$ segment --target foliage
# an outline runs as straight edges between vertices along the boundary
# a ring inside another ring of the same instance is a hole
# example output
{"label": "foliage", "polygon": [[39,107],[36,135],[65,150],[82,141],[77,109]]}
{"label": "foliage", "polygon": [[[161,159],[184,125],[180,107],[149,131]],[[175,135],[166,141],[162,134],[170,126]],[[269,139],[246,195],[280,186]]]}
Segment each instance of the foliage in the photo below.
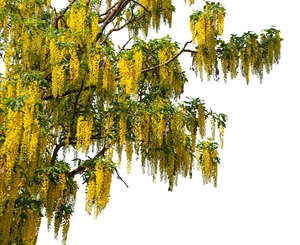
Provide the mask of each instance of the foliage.
{"label": "foliage", "polygon": [[[58,12],[51,4],[51,0],[0,0],[0,55],[4,57],[5,73],[0,80],[0,244],[35,244],[42,216],[47,217],[49,228],[52,224],[56,236],[61,228],[65,244],[78,188],[74,177],[79,174],[87,187],[86,210],[96,216],[105,208],[109,200],[110,186],[113,173],[122,180],[117,170],[121,163],[122,151],[126,152],[128,173],[131,169],[133,152],[140,157],[143,170],[147,169],[154,179],[159,175],[161,180],[168,182],[170,192],[177,183],[179,176],[192,177],[195,159],[198,163],[196,168],[201,170],[204,184],[212,182],[217,186],[218,165],[220,161],[218,149],[223,147],[224,130],[227,119],[226,115],[209,110],[199,98],[189,98],[179,102],[187,79],[177,58],[186,51],[192,55],[194,70],[202,75],[204,70],[208,78],[219,79],[221,66],[226,81],[227,74],[236,79],[239,67],[248,84],[251,71],[262,79],[264,70],[269,72],[280,57],[280,32],[273,27],[258,35],[252,32],[246,32],[242,36],[234,35],[226,42],[220,38],[223,32],[225,9],[220,3],[206,2],[202,10],[194,12],[190,17],[190,27],[193,39],[181,47],[169,37],[145,41],[140,34],[147,35],[149,28],[158,29],[163,21],[171,26],[174,7],[171,0],[120,0],[116,1],[86,0],[72,0],[67,7]],[[110,34],[127,28],[131,38],[122,47],[117,48]],[[85,153],[88,157],[84,159],[78,158],[71,164],[60,158],[59,153],[69,151]],[[212,134],[207,138],[205,133],[209,121]],[[186,48],[192,41],[196,47],[192,50]],[[119,158],[119,164],[113,161],[115,152]],[[219,130],[220,142],[216,141],[216,129]],[[97,151],[93,157],[87,155],[93,154],[92,148]]]}

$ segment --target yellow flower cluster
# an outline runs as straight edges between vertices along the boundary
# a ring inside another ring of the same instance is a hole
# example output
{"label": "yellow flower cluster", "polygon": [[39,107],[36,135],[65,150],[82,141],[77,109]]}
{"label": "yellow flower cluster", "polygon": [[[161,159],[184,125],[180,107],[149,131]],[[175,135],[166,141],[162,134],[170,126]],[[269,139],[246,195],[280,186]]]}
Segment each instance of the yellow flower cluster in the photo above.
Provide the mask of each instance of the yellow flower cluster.
{"label": "yellow flower cluster", "polygon": [[74,6],[71,9],[69,17],[67,21],[68,26],[69,26],[71,31],[74,32],[82,33],[85,31],[86,25],[86,20],[87,14],[86,9],[84,5],[82,5],[78,8]]}
{"label": "yellow flower cluster", "polygon": [[5,73],[6,75],[10,73],[9,72],[11,65],[12,55],[13,57],[13,51],[11,43],[9,43],[8,48],[5,54],[5,61],[4,59],[5,65]]}
{"label": "yellow flower cluster", "polygon": [[112,171],[106,167],[104,167],[102,162],[97,162],[95,168],[95,176],[88,181],[87,188],[86,207],[86,211],[91,215],[92,211],[94,207],[94,216],[97,217],[106,206],[109,200],[110,187],[111,185]]}
{"label": "yellow flower cluster", "polygon": [[198,19],[191,19],[190,24],[191,34],[192,32],[193,41],[197,40],[198,46],[197,50],[196,63],[200,72],[201,78],[202,80],[202,71],[203,65],[205,70],[207,73],[207,77],[209,81],[212,74],[217,62],[216,60],[217,56],[216,55],[217,35],[223,35],[224,17],[224,10],[221,8],[217,8],[211,9],[206,5],[203,12],[198,17]]}
{"label": "yellow flower cluster", "polygon": [[78,118],[77,127],[77,147],[78,151],[80,148],[83,152],[87,151],[90,145],[90,141],[92,133],[93,125],[93,117],[83,118],[85,117],[81,116]]}
{"label": "yellow flower cluster", "polygon": [[159,69],[160,80],[163,81],[168,78],[168,71],[169,69],[165,66],[167,65],[162,65],[166,63],[168,55],[168,51],[167,47],[163,47],[165,48],[160,49],[158,53],[159,63],[161,65]]}
{"label": "yellow flower cluster", "polygon": [[42,201],[46,201],[47,194],[49,186],[49,181],[48,177],[44,174],[42,176],[42,182],[40,190],[41,199]]}
{"label": "yellow flower cluster", "polygon": [[91,31],[92,29],[92,40],[95,40],[98,33],[98,17],[94,15],[92,18]]}
{"label": "yellow flower cluster", "polygon": [[79,60],[77,54],[76,49],[72,47],[72,48],[69,49],[70,57],[71,55],[70,62],[70,78],[72,81],[76,81],[78,79],[79,75]]}
{"label": "yellow flower cluster", "polygon": [[121,86],[125,87],[125,92],[126,94],[130,94],[132,87],[133,81],[134,83],[133,74],[133,65],[132,61],[127,59],[123,57],[122,56],[119,60],[118,65],[121,78],[120,81]]}
{"label": "yellow flower cluster", "polygon": [[134,75],[134,79],[132,80],[136,81],[133,83],[133,94],[136,94],[137,90],[137,83],[140,77],[142,71],[143,63],[143,55],[141,50],[135,50],[133,57],[134,63],[134,72],[133,70]]}
{"label": "yellow flower cluster", "polygon": [[22,240],[23,244],[30,245],[35,245],[39,226],[40,226],[41,218],[38,212],[35,212],[29,208],[27,208],[26,213],[26,219],[24,225]]}
{"label": "yellow flower cluster", "polygon": [[[217,184],[218,165],[217,160],[218,156],[218,152],[215,150],[209,150],[209,145],[210,147],[211,142],[208,141],[204,143],[202,151],[203,151],[202,156],[201,168],[203,180],[203,183],[206,184],[210,183],[212,178],[214,181],[214,186],[218,185]],[[197,158],[198,162],[200,162],[200,160],[201,159]]]}
{"label": "yellow flower cluster", "polygon": [[143,63],[143,58],[142,51],[140,50],[135,50],[133,57],[133,59],[129,59],[124,56],[123,56],[119,59],[118,66],[121,78],[120,81],[121,86],[125,87],[125,93],[128,94],[133,93],[131,94],[135,95],[137,91],[137,83],[141,74]]}
{"label": "yellow flower cluster", "polygon": [[100,54],[96,54],[94,55],[90,55],[88,64],[89,66],[89,76],[88,85],[96,85],[98,84],[100,65]]}
{"label": "yellow flower cluster", "polygon": [[223,34],[224,26],[224,11],[221,9],[219,9],[217,13],[217,18],[218,26],[217,30],[218,35],[222,35]]}
{"label": "yellow flower cluster", "polygon": [[5,0],[0,0],[0,8],[4,8],[6,3]]}
{"label": "yellow flower cluster", "polygon": [[198,108],[198,123],[200,131],[200,134],[203,139],[205,135],[206,120],[205,115],[205,109],[203,105],[200,105]]}
{"label": "yellow flower cluster", "polygon": [[119,143],[121,150],[124,144],[125,140],[125,139],[127,128],[127,124],[125,115],[122,112],[120,119],[119,125],[120,129],[119,130]]}
{"label": "yellow flower cluster", "polygon": [[60,65],[56,65],[53,67],[52,74],[52,93],[54,97],[55,98],[56,98],[63,94],[63,90],[65,77],[65,73],[63,68],[64,67]]}
{"label": "yellow flower cluster", "polygon": [[132,160],[133,148],[133,144],[131,140],[127,140],[126,143],[126,148],[127,164],[127,173],[130,174],[132,165]]}
{"label": "yellow flower cluster", "polygon": [[150,145],[149,144],[149,141],[150,119],[149,113],[146,111],[145,111],[142,116],[142,138],[145,145],[146,146]]}
{"label": "yellow flower cluster", "polygon": [[6,138],[4,143],[0,150],[1,156],[6,155],[6,161],[4,161],[4,168],[6,172],[5,173],[6,176],[5,179],[7,183],[10,181],[13,167],[14,167],[15,162],[18,157],[18,151],[21,140],[22,133],[23,119],[22,113],[18,111],[14,111],[11,109],[9,109],[7,119],[8,119],[7,132]]}
{"label": "yellow flower cluster", "polygon": [[29,64],[29,55],[28,57],[29,47],[30,41],[28,32],[24,32],[23,34],[22,51],[23,61],[26,68]]}
{"label": "yellow flower cluster", "polygon": [[48,9],[51,7],[51,0],[47,0],[46,5]]}
{"label": "yellow flower cluster", "polygon": [[142,136],[142,131],[140,119],[139,117],[136,117],[134,121],[134,127],[135,143],[135,149],[137,154],[139,152],[140,144],[141,146]]}
{"label": "yellow flower cluster", "polygon": [[[57,48],[55,43],[55,39],[51,39],[49,47],[50,51],[50,60],[53,66],[52,71],[52,93],[55,98],[56,98],[61,95],[62,95],[64,87],[65,77],[65,72],[63,67],[60,63],[63,58],[64,58],[66,54],[66,50],[65,48],[61,49]],[[65,37],[63,36],[59,38],[61,39],[59,40],[64,41]]]}
{"label": "yellow flower cluster", "polygon": [[113,76],[111,64],[108,58],[105,58],[104,62],[105,66],[103,73],[103,77],[102,88],[106,90],[107,90],[110,84],[114,82],[114,78]]}
{"label": "yellow flower cluster", "polygon": [[64,189],[65,191],[66,183],[66,175],[64,173],[60,173],[62,174],[59,174],[59,184],[60,192],[63,193]]}

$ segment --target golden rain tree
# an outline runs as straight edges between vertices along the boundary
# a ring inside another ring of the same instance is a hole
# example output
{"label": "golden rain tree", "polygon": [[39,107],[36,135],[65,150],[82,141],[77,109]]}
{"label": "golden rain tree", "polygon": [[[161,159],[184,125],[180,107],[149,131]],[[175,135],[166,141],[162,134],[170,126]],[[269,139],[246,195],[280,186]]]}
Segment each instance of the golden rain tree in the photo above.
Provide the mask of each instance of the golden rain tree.
{"label": "golden rain tree", "polygon": [[[126,152],[127,169],[130,173],[133,153],[139,156],[142,168],[155,179],[158,175],[161,180],[169,182],[169,192],[176,185],[179,176],[191,177],[195,168],[201,171],[204,185],[211,182],[216,186],[218,173],[219,149],[223,147],[224,129],[226,125],[226,115],[209,110],[199,98],[179,100],[187,80],[178,58],[183,52],[191,55],[193,68],[202,77],[217,79],[222,75],[226,82],[227,77],[236,78],[239,71],[249,83],[250,73],[262,79],[264,72],[269,72],[280,57],[280,32],[273,27],[260,33],[246,32],[241,35],[233,35],[226,41],[221,39],[226,11],[220,3],[189,0],[187,4],[195,4],[202,9],[190,15],[190,26],[186,28],[191,31],[192,39],[181,46],[168,37],[145,41],[149,28],[158,29],[163,23],[171,26],[174,7],[171,0],[70,0],[67,6],[58,12],[51,4],[51,0],[0,0],[0,53],[5,65],[5,70],[0,80],[0,244],[35,244],[42,217],[47,219],[49,227],[53,226],[56,236],[60,230],[65,244],[79,184],[73,178],[80,174],[86,189],[86,211],[97,217],[106,206],[109,200],[111,182],[113,174],[123,181],[118,172],[121,161],[122,152]],[[111,37],[113,33],[128,29],[129,39],[124,41],[123,46],[117,46]],[[86,153],[87,157],[68,162],[59,153],[70,151]],[[118,156],[119,161],[115,162],[113,155]],[[206,137],[206,132],[209,127],[211,132]]]}

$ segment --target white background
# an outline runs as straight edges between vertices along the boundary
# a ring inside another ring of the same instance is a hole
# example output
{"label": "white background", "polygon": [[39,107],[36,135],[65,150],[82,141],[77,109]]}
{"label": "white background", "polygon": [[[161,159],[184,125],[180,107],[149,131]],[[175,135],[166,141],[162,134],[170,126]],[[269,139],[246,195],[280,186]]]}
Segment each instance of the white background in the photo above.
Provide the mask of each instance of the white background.
{"label": "white background", "polygon": [[[300,212],[299,190],[300,186],[299,169],[299,156],[298,152],[300,135],[299,130],[300,121],[299,114],[299,82],[298,72],[300,68],[298,60],[299,54],[299,6],[296,6],[298,1],[258,0],[221,0],[227,11],[225,22],[225,39],[231,33],[239,34],[249,30],[259,32],[274,25],[279,29],[284,40],[282,44],[282,57],[280,62],[269,75],[265,75],[262,86],[253,76],[248,87],[243,77],[225,82],[206,81],[202,83],[192,72],[188,71],[189,82],[186,86],[184,96],[199,97],[205,100],[208,106],[218,112],[223,112],[229,116],[228,126],[225,132],[225,146],[220,167],[218,187],[214,189],[211,185],[203,186],[200,173],[195,174],[193,179],[179,179],[179,185],[171,194],[166,183],[152,183],[151,177],[141,174],[140,164],[135,162],[131,176],[121,171],[123,177],[129,185],[129,190],[117,178],[113,179],[110,202],[107,207],[97,220],[84,211],[84,188],[80,189],[76,207],[76,211],[71,220],[71,225],[67,244],[73,245],[86,244],[100,244],[113,245],[117,244],[146,245],[160,244],[219,245],[223,244],[238,245],[299,245]],[[164,36],[168,33],[181,44],[190,39],[189,22],[188,17],[193,9],[202,9],[203,1],[195,0],[198,4],[191,7],[185,6],[182,0],[174,0],[177,10],[173,22],[173,30],[161,29],[157,36]],[[37,245],[52,244],[61,244],[60,239],[54,240],[52,232],[48,234],[45,222],[43,221]],[[188,68],[190,64],[189,53],[180,59],[184,67]],[[54,4],[60,8],[68,1],[56,0]],[[126,35],[117,40],[121,43],[125,43]]]}

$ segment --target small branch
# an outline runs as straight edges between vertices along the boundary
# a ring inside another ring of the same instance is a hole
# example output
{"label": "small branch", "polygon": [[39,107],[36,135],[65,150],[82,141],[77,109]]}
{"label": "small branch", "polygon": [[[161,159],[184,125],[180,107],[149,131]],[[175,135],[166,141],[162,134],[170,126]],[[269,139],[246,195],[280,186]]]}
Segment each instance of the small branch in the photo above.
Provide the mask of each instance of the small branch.
{"label": "small branch", "polygon": [[150,13],[150,12],[145,6],[134,0],[131,0],[131,1],[140,6],[147,12]]}
{"label": "small branch", "polygon": [[174,56],[167,61],[165,63],[161,64],[148,68],[144,69],[141,71],[142,73],[154,70],[162,66],[166,65],[170,63],[180,56],[184,51],[186,47],[189,43],[192,43],[192,41],[187,41],[189,42],[186,42],[184,46],[181,50],[180,52],[179,52]]}
{"label": "small branch", "polygon": [[187,52],[196,54],[198,52],[194,50],[184,49],[183,52]]}
{"label": "small branch", "polygon": [[129,188],[128,184],[122,179],[118,172],[117,168],[114,166],[112,166],[114,169],[117,175],[117,178],[122,181],[127,188]]}
{"label": "small branch", "polygon": [[[85,169],[84,164],[81,165],[72,171],[68,173],[68,177],[72,178],[76,175],[82,173]],[[104,156],[104,154],[107,149],[105,146],[104,146],[102,150],[98,153],[95,155],[93,159],[96,159],[100,157],[100,156]]]}
{"label": "small branch", "polygon": [[[173,61],[180,56],[183,52],[187,52],[196,53],[196,51],[192,51],[192,50],[185,49],[188,44],[192,43],[192,41],[187,41],[184,46],[178,54],[177,54],[173,57],[169,59],[169,60],[162,64],[159,64],[155,66],[143,69],[141,72],[143,73],[151,71],[156,69],[160,67],[168,64]],[[74,89],[76,90],[69,90],[67,91],[63,94],[60,96],[63,97],[80,91],[79,89]],[[81,90],[83,91],[91,89],[95,89],[97,87],[94,85],[89,86],[85,87]],[[53,95],[48,95],[50,96],[43,97],[43,100],[50,100],[54,98]],[[119,80],[120,78],[120,76],[119,76],[114,79]]]}
{"label": "small branch", "polygon": [[61,11],[60,15],[56,18],[55,23],[56,28],[58,28],[58,23],[59,19],[61,19],[70,7],[74,4],[76,0],[72,0],[74,1],[70,2],[70,4]]}
{"label": "small branch", "polygon": [[119,3],[117,1],[114,5],[107,9],[105,13],[100,14],[99,17],[106,15]]}
{"label": "small branch", "polygon": [[134,37],[130,37],[128,41],[121,47],[123,48],[120,48],[119,52],[123,51],[128,44],[133,38]]}
{"label": "small branch", "polygon": [[96,39],[96,41],[99,40],[99,39],[104,32],[104,31],[108,24],[112,22],[119,13],[121,13],[121,12],[131,0],[120,0],[114,9],[105,19],[101,27],[101,29],[98,33]]}
{"label": "small branch", "polygon": [[58,155],[58,153],[62,146],[63,147],[65,144],[62,142],[59,143],[59,144],[55,146],[51,159],[51,164],[53,164],[55,162]]}
{"label": "small branch", "polygon": [[[152,67],[146,68],[141,71],[143,73],[151,71],[156,69],[162,66],[166,65],[170,63],[180,56],[185,50],[186,46],[191,43],[193,42],[191,41],[187,41],[183,47],[180,52],[179,52],[174,56],[167,61],[165,63],[156,65]],[[115,78],[116,80],[120,79],[120,76],[119,76]]]}

